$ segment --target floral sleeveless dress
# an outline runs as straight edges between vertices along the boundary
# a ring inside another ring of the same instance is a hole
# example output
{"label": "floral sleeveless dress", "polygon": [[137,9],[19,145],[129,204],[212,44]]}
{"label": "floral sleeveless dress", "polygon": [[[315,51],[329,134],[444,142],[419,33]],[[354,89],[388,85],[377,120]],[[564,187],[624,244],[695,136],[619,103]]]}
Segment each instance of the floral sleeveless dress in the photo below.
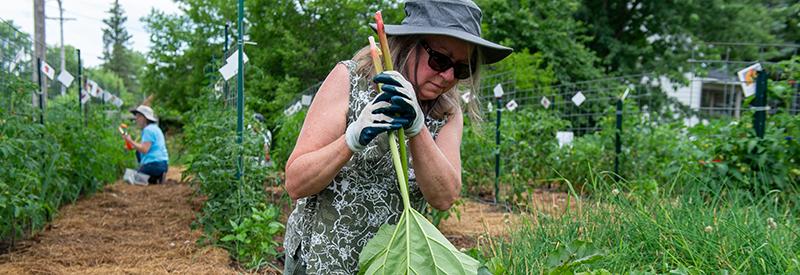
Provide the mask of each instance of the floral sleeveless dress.
{"label": "floral sleeveless dress", "polygon": [[[306,274],[356,274],[358,270],[358,257],[362,249],[384,223],[397,224],[403,209],[402,201],[391,158],[387,134],[381,134],[376,138],[361,152],[356,153],[334,178],[330,184],[318,194],[299,199],[287,222],[284,245],[287,261],[294,257],[295,265],[304,265]],[[372,80],[355,73],[356,63],[350,60],[341,62],[347,67],[350,73],[350,89],[349,108],[346,119],[348,125],[356,120],[361,111],[374,97],[376,93],[369,84]],[[415,179],[413,168],[409,167],[409,193],[412,206],[420,212],[426,204]],[[426,124],[434,140],[447,119],[437,120],[426,118]]]}

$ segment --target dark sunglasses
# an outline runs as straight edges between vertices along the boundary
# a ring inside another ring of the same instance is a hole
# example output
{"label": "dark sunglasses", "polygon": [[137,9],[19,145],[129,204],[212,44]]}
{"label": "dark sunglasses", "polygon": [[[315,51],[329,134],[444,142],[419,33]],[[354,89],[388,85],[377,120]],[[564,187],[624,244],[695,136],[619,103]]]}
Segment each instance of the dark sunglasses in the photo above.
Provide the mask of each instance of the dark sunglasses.
{"label": "dark sunglasses", "polygon": [[476,68],[475,63],[475,58],[472,58],[472,65],[461,63],[456,63],[451,60],[448,56],[444,54],[431,49],[426,41],[421,41],[421,45],[429,55],[428,62],[429,67],[434,70],[439,72],[443,72],[451,68],[455,69],[454,70],[454,77],[461,80],[469,78],[472,74]]}

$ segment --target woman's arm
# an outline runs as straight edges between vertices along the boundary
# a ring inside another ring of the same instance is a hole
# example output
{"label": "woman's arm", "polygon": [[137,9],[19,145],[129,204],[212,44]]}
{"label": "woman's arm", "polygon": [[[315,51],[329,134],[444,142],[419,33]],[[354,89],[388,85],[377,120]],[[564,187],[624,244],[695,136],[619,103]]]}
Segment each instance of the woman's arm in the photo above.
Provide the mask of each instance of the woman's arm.
{"label": "woman's arm", "polygon": [[350,89],[350,81],[347,68],[343,64],[339,64],[331,72],[321,86],[312,103],[307,114],[295,147],[287,162],[285,172],[287,192],[293,200],[316,194],[325,188],[352,156],[352,152],[347,145],[344,137]]}
{"label": "woman's arm", "polygon": [[460,148],[463,126],[462,112],[458,108],[454,115],[443,127],[434,141],[429,131],[425,128],[417,135],[410,139],[409,145],[413,161],[411,165],[414,168],[417,182],[427,202],[436,209],[443,210],[448,210],[459,196],[461,188],[461,171]]}
{"label": "woman's arm", "polygon": [[144,154],[148,153],[151,147],[152,143],[152,142],[147,141],[147,142],[138,143],[133,140],[129,135],[125,134],[123,134],[123,138],[130,143],[131,143],[134,149],[143,154]]}

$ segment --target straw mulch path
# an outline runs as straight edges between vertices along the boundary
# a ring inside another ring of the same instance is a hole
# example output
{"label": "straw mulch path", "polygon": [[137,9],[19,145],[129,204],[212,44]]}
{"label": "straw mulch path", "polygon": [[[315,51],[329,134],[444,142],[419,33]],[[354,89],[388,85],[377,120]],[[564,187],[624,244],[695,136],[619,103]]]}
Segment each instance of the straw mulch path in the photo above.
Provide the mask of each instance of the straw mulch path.
{"label": "straw mulch path", "polygon": [[202,199],[193,197],[191,187],[180,182],[180,168],[170,168],[167,183],[161,185],[141,186],[128,185],[120,181],[89,197],[81,199],[77,203],[63,207],[56,218],[47,229],[17,246],[14,251],[0,256],[0,274],[158,274],[171,273],[194,274],[234,274],[238,271],[233,268],[227,252],[222,249],[211,246],[197,246],[196,241],[202,232],[189,229],[194,216],[194,211],[200,207]]}

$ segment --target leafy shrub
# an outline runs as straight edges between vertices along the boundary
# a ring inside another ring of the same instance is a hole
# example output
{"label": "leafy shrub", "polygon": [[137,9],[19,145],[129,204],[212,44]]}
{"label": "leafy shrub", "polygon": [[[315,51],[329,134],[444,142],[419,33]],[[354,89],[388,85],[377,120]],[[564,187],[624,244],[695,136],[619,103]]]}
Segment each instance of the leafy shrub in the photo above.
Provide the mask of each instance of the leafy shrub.
{"label": "leafy shrub", "polygon": [[764,194],[774,189],[789,191],[796,191],[800,175],[800,151],[796,137],[799,133],[798,128],[800,117],[783,114],[769,117],[764,138],[758,138],[755,134],[751,120],[732,121],[720,120],[712,122],[708,126],[700,125],[690,130],[697,138],[695,143],[704,148],[705,154],[699,162],[703,169],[702,177],[707,182],[715,182],[721,184],[730,184],[738,188],[745,189],[755,194]]}
{"label": "leafy shrub", "polygon": [[[271,169],[260,165],[258,157],[263,154],[261,136],[249,127],[244,130],[242,144],[237,144],[235,110],[223,108],[219,103],[209,101],[196,106],[184,130],[187,169],[184,175],[194,185],[198,187],[198,193],[207,197],[193,226],[203,228],[205,233],[202,240],[220,245],[228,249],[232,255],[247,268],[258,268],[268,263],[271,258],[278,254],[273,250],[278,244],[271,239],[280,231],[274,223],[279,211],[271,206],[265,206],[265,195],[264,186]],[[246,116],[245,125],[253,124],[252,116]],[[239,175],[237,168],[241,162],[243,174]],[[244,155],[240,163],[239,155]]]}
{"label": "leafy shrub", "polygon": [[44,125],[39,123],[39,110],[30,106],[30,86],[20,79],[18,84],[4,82],[7,95],[0,110],[0,160],[0,191],[0,242],[11,242],[31,235],[52,219],[61,205],[73,202],[82,195],[93,193],[105,184],[118,178],[124,167],[133,167],[135,158],[125,151],[116,129],[119,121],[101,114],[104,107],[98,106],[91,108],[87,118],[83,120],[75,104],[69,104],[62,100],[54,100],[49,104]]}
{"label": "leafy shrub", "polygon": [[275,128],[275,133],[273,145],[270,151],[272,157],[278,171],[284,171],[286,162],[294,148],[305,118],[307,110],[303,108],[303,110],[290,116],[282,116],[277,120],[277,124]]}
{"label": "leafy shrub", "polygon": [[234,220],[230,220],[232,232],[220,239],[224,245],[235,251],[238,259],[244,263],[245,267],[250,268],[254,268],[264,265],[263,261],[272,257],[277,257],[279,253],[276,249],[279,245],[274,239],[284,228],[283,224],[278,220],[279,216],[279,209],[274,206],[267,206],[264,204],[259,204],[257,208],[252,206],[251,211],[251,216],[246,218],[238,223]]}

